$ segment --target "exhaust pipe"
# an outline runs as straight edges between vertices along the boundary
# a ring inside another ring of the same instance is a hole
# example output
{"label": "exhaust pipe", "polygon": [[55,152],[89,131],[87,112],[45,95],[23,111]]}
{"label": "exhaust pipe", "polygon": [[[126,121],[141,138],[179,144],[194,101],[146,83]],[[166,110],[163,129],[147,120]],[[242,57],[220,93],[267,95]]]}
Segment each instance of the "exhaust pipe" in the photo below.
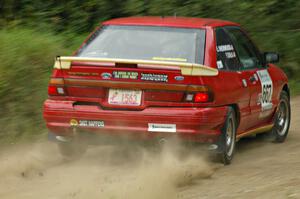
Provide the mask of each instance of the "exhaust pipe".
{"label": "exhaust pipe", "polygon": [[76,127],[74,127],[72,128],[72,132],[73,134],[71,139],[71,137],[63,136],[58,136],[54,137],[57,138],[55,139],[61,142],[70,142],[72,139],[73,138],[77,136],[78,136],[78,132]]}
{"label": "exhaust pipe", "polygon": [[210,151],[214,151],[218,149],[218,145],[216,144],[212,144],[208,146],[208,150]]}
{"label": "exhaust pipe", "polygon": [[70,139],[66,138],[68,137],[61,136],[57,136],[55,137],[58,141],[63,142],[70,142]]}
{"label": "exhaust pipe", "polygon": [[168,141],[164,138],[160,138],[162,139],[159,139],[158,143],[160,146],[164,146],[167,142]]}

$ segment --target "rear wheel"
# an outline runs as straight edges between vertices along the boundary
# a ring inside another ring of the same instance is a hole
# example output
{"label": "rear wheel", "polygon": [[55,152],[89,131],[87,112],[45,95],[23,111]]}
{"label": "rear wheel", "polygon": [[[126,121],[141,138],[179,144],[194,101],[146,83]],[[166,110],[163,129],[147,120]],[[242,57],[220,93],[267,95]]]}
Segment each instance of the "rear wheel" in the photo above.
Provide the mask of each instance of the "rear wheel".
{"label": "rear wheel", "polygon": [[233,158],[235,149],[236,141],[236,128],[237,130],[236,115],[234,110],[231,106],[230,108],[229,106],[227,115],[224,126],[222,129],[221,133],[222,133],[218,142],[218,148],[219,150],[218,157],[224,165],[226,165],[230,164]]}
{"label": "rear wheel", "polygon": [[280,95],[280,101],[276,112],[274,121],[274,125],[270,134],[271,138],[272,141],[275,142],[280,143],[284,142],[288,134],[289,129],[290,125],[291,114],[289,97],[286,91],[282,91]]}

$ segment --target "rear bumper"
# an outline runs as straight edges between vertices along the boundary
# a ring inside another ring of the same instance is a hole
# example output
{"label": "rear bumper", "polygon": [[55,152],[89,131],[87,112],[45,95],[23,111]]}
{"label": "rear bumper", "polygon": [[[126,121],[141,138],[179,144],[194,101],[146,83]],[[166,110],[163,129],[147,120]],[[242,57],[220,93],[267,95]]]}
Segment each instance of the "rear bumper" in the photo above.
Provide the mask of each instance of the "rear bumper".
{"label": "rear bumper", "polygon": [[[64,136],[71,136],[74,128],[80,131],[94,133],[114,135],[122,135],[131,136],[148,139],[160,137],[178,136],[184,139],[201,142],[207,142],[211,143],[216,141],[220,134],[227,112],[227,107],[213,107],[205,108],[187,107],[183,108],[179,107],[153,107],[145,109],[141,111],[115,110],[103,110],[100,106],[87,105],[73,106],[74,102],[70,101],[66,101],[46,100],[44,104],[44,117],[47,127],[53,134]],[[150,132],[148,128],[148,123],[161,124],[176,124],[176,132]],[[104,122],[104,127],[89,127],[73,126],[69,123],[72,119],[77,121],[82,120],[98,120]]]}

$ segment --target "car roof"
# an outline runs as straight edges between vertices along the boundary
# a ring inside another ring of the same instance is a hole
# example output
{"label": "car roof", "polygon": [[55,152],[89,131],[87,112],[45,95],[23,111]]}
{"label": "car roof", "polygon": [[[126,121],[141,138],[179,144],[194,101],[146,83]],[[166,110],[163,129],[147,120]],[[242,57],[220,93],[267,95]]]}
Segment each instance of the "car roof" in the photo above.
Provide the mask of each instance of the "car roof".
{"label": "car roof", "polygon": [[119,18],[113,19],[103,22],[103,25],[127,25],[148,26],[158,26],[175,27],[196,28],[216,27],[223,26],[239,26],[239,24],[232,22],[223,20],[206,18],[202,18],[182,17],[157,17],[151,16],[153,17],[133,17]]}

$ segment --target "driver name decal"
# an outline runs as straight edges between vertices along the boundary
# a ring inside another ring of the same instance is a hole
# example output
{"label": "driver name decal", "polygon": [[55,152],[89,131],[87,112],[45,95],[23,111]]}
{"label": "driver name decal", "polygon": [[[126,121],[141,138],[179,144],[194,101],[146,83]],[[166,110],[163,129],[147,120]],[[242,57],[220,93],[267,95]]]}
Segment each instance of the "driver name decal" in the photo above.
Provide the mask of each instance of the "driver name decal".
{"label": "driver name decal", "polygon": [[236,57],[236,53],[235,53],[233,45],[229,44],[225,44],[227,45],[220,45],[216,47],[217,52],[220,53],[225,53],[226,58],[231,59],[231,58],[235,58]]}

